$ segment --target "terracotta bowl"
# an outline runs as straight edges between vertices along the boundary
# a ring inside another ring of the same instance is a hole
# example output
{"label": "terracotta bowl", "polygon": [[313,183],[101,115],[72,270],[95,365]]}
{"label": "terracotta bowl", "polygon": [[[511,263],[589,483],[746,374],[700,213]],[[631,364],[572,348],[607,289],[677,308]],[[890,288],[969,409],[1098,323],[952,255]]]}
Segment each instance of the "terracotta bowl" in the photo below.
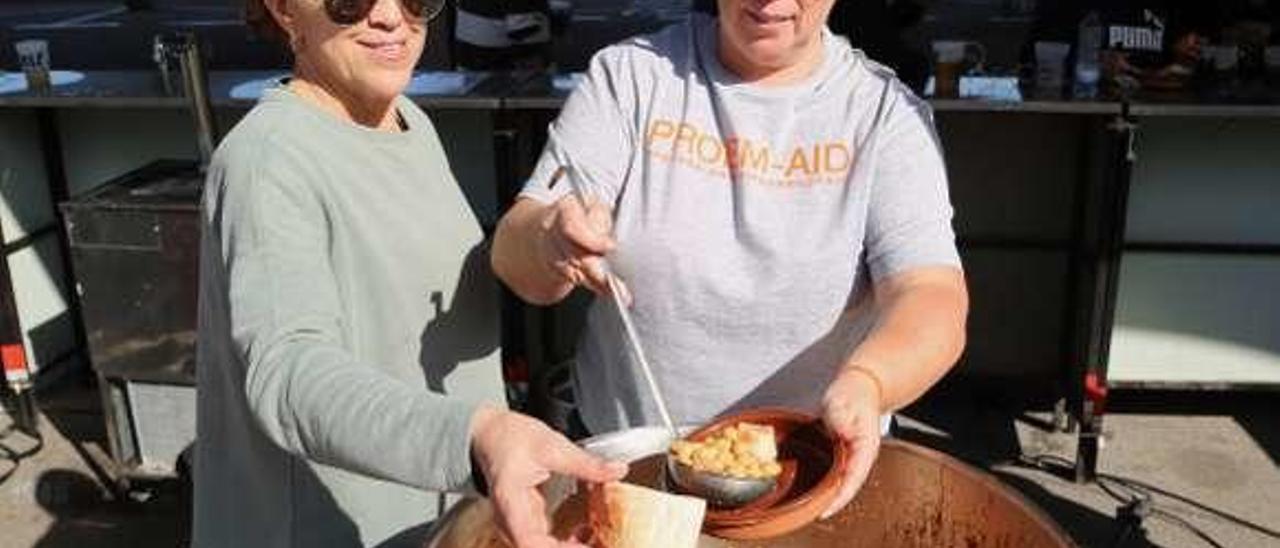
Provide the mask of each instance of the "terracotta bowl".
{"label": "terracotta bowl", "polygon": [[829,432],[819,418],[786,409],[761,408],[723,417],[692,432],[686,438],[692,441],[699,441],[728,426],[744,422],[773,426],[777,438],[779,458],[783,470],[774,489],[757,500],[739,508],[708,507],[704,523],[704,532],[718,537],[735,540],[755,540],[779,536],[796,530],[816,520],[836,496],[848,457],[848,447]]}

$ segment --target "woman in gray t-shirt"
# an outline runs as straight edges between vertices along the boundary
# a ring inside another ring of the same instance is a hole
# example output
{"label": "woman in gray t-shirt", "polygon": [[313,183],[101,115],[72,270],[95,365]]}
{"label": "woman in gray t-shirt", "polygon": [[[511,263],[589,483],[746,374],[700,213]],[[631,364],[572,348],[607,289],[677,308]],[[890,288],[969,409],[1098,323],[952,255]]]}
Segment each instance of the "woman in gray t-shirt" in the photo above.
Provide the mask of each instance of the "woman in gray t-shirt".
{"label": "woman in gray t-shirt", "polygon": [[443,513],[441,492],[467,489],[474,479],[488,480],[500,523],[519,546],[553,546],[536,486],[554,471],[598,482],[621,478],[626,466],[600,462],[539,422],[504,409],[497,360],[497,287],[490,273],[482,233],[448,167],[440,142],[426,114],[401,95],[423,49],[428,19],[440,10],[441,0],[255,0],[249,10],[288,42],[296,58],[292,79],[272,89],[223,140],[211,164],[205,193],[198,354],[199,381],[193,544],[197,547],[421,546],[425,524]]}
{"label": "woman in gray t-shirt", "polygon": [[[547,147],[520,199],[500,224],[492,258],[498,275],[522,297],[535,303],[555,303],[579,285],[603,292],[607,286],[598,262],[605,256],[630,293],[637,330],[675,421],[693,424],[748,406],[787,406],[820,415],[855,448],[842,493],[828,513],[842,508],[859,488],[877,454],[884,416],[916,399],[952,366],[963,348],[967,295],[954,242],[945,171],[928,107],[884,69],[826,30],[825,22],[835,0],[719,1],[717,16],[698,15],[651,35],[633,39],[599,52],[554,125]],[[655,407],[629,354],[615,313],[597,301],[578,347],[575,381],[582,420],[593,434],[657,421]],[[585,212],[554,175],[565,164],[573,164],[591,204]]]}

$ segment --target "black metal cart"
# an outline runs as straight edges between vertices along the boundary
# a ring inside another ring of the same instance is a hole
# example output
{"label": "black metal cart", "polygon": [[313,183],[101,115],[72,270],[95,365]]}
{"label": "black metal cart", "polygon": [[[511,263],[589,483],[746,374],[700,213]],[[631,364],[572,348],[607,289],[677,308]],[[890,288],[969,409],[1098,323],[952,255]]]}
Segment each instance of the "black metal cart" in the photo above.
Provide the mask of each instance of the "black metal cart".
{"label": "black metal cart", "polygon": [[204,176],[195,161],[158,161],[105,183],[90,193],[61,204],[68,235],[90,359],[99,380],[115,479],[127,491],[129,480],[171,477],[180,474],[185,463],[183,455],[195,438],[195,364],[200,226],[199,203]]}

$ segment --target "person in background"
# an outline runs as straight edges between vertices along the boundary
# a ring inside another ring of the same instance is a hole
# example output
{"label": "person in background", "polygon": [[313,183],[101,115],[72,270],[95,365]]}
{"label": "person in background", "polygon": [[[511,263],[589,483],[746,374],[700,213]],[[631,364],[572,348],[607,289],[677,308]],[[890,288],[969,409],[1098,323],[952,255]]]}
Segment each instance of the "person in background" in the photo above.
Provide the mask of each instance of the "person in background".
{"label": "person in background", "polygon": [[[1034,62],[1033,45],[1036,41],[1056,41],[1077,45],[1080,22],[1091,12],[1097,12],[1102,22],[1102,49],[1100,63],[1104,83],[1121,90],[1152,89],[1181,89],[1189,83],[1199,62],[1202,47],[1213,33],[1221,27],[1223,10],[1212,3],[1189,0],[1127,0],[1118,2],[1098,0],[1042,0],[1037,6],[1037,17],[1023,55],[1024,62]],[[1068,64],[1074,64],[1074,49]]]}
{"label": "person in background", "polygon": [[461,68],[473,70],[543,70],[549,65],[552,35],[550,7],[547,0],[458,0],[454,30],[454,46],[455,64]]}
{"label": "person in background", "polygon": [[204,198],[198,346],[198,432],[194,462],[194,547],[421,546],[426,524],[442,511],[440,492],[479,488],[490,493],[501,526],[518,547],[566,546],[550,536],[537,486],[556,472],[595,482],[622,478],[626,466],[595,459],[538,421],[505,409],[496,359],[497,301],[482,232],[455,180],[430,119],[402,94],[421,55],[428,21],[441,10],[443,0],[254,0],[247,5],[250,22],[285,40],[294,56],[293,77],[268,91],[221,143],[210,165]]}
{"label": "person in background", "polygon": [[[929,107],[882,66],[870,60],[825,27],[835,0],[718,0],[716,15],[694,14],[688,20],[600,51],[550,129],[548,145],[519,199],[500,221],[492,256],[496,274],[522,298],[536,304],[558,303],[578,286],[608,292],[603,260],[624,284],[638,335],[676,422],[696,425],[726,413],[759,406],[784,406],[818,415],[853,451],[837,498],[825,513],[829,516],[850,502],[873,466],[891,413],[918,398],[955,363],[964,345],[968,297],[952,230],[946,174]],[[660,421],[609,299],[596,299],[578,347],[574,384],[582,422],[594,435]]]}

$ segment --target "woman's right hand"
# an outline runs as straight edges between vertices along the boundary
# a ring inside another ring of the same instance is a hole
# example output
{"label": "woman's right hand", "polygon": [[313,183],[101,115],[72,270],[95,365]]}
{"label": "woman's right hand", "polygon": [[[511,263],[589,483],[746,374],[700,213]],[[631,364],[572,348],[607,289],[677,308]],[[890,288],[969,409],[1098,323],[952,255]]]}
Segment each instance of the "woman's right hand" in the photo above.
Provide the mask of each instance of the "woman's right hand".
{"label": "woman's right hand", "polygon": [[517,548],[536,548],[581,546],[572,542],[558,540],[551,536],[546,505],[538,487],[556,473],[586,481],[600,483],[620,480],[626,475],[627,467],[624,463],[605,461],[583,450],[536,419],[517,413],[490,407],[480,407],[472,421],[472,447],[490,490],[490,499],[494,506],[499,527]]}
{"label": "woman's right hand", "polygon": [[[586,207],[574,196],[566,196],[547,209],[539,225],[542,231],[540,254],[547,265],[574,286],[583,286],[600,295],[608,295],[610,290],[608,272],[604,265],[605,255],[614,249],[616,244],[612,237],[612,212],[606,204],[590,199],[586,200]],[[630,296],[621,280],[616,280],[624,302],[630,303]]]}
{"label": "woman's right hand", "polygon": [[[540,305],[550,305],[561,301],[578,286],[583,286],[599,294],[608,294],[610,281],[604,267],[604,258],[616,245],[612,237],[612,213],[606,204],[588,200],[585,209],[576,196],[568,196],[552,203],[544,203],[531,199],[519,199],[504,216],[498,225],[491,253],[492,267],[500,279],[525,301]],[[631,303],[630,293],[622,282],[617,280],[618,292],[624,303]]]}

